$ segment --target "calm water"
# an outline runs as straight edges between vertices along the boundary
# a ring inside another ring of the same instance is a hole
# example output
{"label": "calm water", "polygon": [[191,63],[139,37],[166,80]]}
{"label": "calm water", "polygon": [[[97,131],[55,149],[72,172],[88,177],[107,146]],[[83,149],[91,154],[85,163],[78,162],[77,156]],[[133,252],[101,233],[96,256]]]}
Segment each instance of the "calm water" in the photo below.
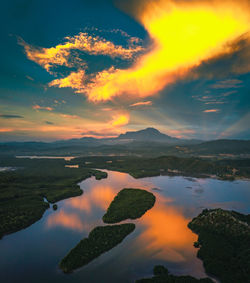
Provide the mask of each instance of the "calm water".
{"label": "calm water", "polygon": [[[85,193],[81,196],[58,202],[58,211],[47,210],[42,219],[26,229],[4,237],[0,242],[0,274],[1,282],[61,282],[134,282],[135,279],[152,275],[152,269],[155,264],[164,264],[174,274],[188,274],[198,278],[206,276],[201,261],[196,258],[196,250],[193,246],[193,242],[198,238],[187,227],[188,222],[204,208],[210,208],[221,207],[227,209],[234,209],[244,213],[250,213],[250,182],[244,181],[221,181],[213,179],[203,179],[161,176],[136,180],[127,174],[108,171],[108,178],[100,181],[90,178],[80,183],[81,187]],[[72,274],[65,275],[58,268],[58,263],[67,253],[73,247],[95,227],[103,224],[101,219],[108,206],[118,191],[126,187],[142,188],[153,192],[156,197],[156,205],[141,218],[135,221],[136,225],[136,230],[126,238],[121,244]]]}

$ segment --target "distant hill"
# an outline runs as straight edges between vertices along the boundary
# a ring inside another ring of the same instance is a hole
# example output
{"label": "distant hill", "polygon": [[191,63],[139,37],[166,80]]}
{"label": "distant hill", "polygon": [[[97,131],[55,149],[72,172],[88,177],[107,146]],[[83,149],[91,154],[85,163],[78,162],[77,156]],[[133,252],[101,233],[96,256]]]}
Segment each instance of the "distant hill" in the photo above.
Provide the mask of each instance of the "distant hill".
{"label": "distant hill", "polygon": [[78,139],[59,140],[54,142],[10,142],[0,143],[0,154],[23,155],[106,155],[126,155],[149,156],[160,156],[164,155],[185,156],[202,156],[229,155],[250,154],[250,140],[222,140],[204,141],[192,139],[179,139],[162,133],[158,130],[154,128],[147,128],[139,131],[129,131],[114,138],[103,138],[99,139],[91,137],[85,137]]}
{"label": "distant hill", "polygon": [[250,154],[250,141],[248,140],[233,140],[222,139],[218,140],[214,140],[200,143],[201,144],[194,145],[189,147],[190,150],[200,154],[204,153],[205,154],[231,154],[235,153],[236,154],[242,153]]}

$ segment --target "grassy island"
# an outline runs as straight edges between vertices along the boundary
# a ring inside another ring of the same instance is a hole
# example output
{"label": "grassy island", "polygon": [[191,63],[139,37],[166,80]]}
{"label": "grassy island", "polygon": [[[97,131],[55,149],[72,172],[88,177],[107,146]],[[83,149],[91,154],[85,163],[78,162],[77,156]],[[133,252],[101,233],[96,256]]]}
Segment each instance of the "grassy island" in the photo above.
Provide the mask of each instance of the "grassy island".
{"label": "grassy island", "polygon": [[12,233],[27,227],[40,219],[45,211],[50,205],[44,201],[45,197],[51,204],[67,198],[81,195],[83,192],[77,184],[79,182],[94,175],[98,179],[107,177],[107,173],[89,168],[65,168],[66,161],[55,159],[17,159],[13,158],[4,158],[0,159],[1,166],[12,166],[17,169],[13,171],[0,172],[0,238],[6,234]]}
{"label": "grassy island", "polygon": [[99,256],[103,253],[113,248],[117,245],[122,242],[125,237],[129,234],[134,231],[135,225],[131,223],[127,224],[102,226],[94,228],[90,233],[88,238],[85,238],[79,242],[77,246],[70,251],[68,255],[63,258],[59,265],[63,272],[68,273],[73,271],[73,270],[83,266],[87,264],[91,261]]}
{"label": "grassy island", "polygon": [[249,282],[250,266],[250,215],[245,215],[232,211],[228,211],[220,209],[213,209],[209,210],[205,209],[200,215],[192,220],[188,225],[189,228],[199,235],[198,241],[194,245],[199,248],[198,257],[203,260],[205,270],[209,273],[219,278],[222,283]]}
{"label": "grassy island", "polygon": [[213,281],[211,279],[207,278],[197,279],[193,277],[189,276],[176,276],[169,274],[169,273],[168,269],[163,266],[159,265],[154,267],[154,275],[152,278],[148,278],[137,280],[136,279],[136,283],[213,283]]}
{"label": "grassy island", "polygon": [[106,223],[116,223],[126,219],[133,219],[140,218],[145,212],[153,207],[155,202],[155,196],[151,193],[145,190],[139,189],[126,188],[121,190],[114,199],[111,203],[106,213],[103,217],[103,221]]}

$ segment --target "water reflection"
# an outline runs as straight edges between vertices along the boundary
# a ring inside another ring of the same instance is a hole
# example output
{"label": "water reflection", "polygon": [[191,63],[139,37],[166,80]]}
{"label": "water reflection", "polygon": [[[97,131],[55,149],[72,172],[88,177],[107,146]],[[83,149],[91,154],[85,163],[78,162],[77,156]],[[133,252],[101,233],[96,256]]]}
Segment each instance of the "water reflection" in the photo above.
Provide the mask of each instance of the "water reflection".
{"label": "water reflection", "polygon": [[161,190],[155,190],[155,186],[151,182],[144,179],[140,180],[136,180],[126,174],[115,172],[109,172],[108,179],[99,182],[93,179],[84,181],[84,194],[79,197],[69,199],[65,201],[62,209],[58,212],[49,216],[47,222],[48,227],[51,227],[60,225],[78,231],[82,231],[87,229],[91,230],[97,225],[103,225],[101,218],[116,195],[123,187],[131,187],[145,189],[152,191],[156,197],[156,202],[154,207],[150,210],[146,212],[142,218],[135,220],[137,230],[141,232],[135,238],[133,244],[133,256],[143,258],[147,257],[172,262],[179,262],[192,261],[196,260],[196,251],[193,246],[193,242],[197,240],[197,236],[188,229],[187,224],[192,219],[185,216],[183,207],[174,204],[174,198],[166,197]]}
{"label": "water reflection", "polygon": [[60,226],[74,230],[83,231],[84,227],[79,216],[77,214],[73,213],[68,213],[63,210],[63,209],[53,214],[49,215],[48,219],[47,220],[47,227],[51,227]]}
{"label": "water reflection", "polygon": [[[201,262],[196,256],[197,250],[193,247],[193,243],[198,237],[187,228],[188,221],[198,214],[203,208],[220,207],[238,210],[243,213],[250,213],[250,199],[249,182],[238,181],[234,182],[228,182],[211,179],[204,179],[161,176],[136,180],[127,174],[108,171],[108,178],[98,181],[94,177],[81,182],[80,186],[84,191],[83,195],[58,202],[58,210],[53,211],[52,207],[46,211],[42,219],[29,227],[11,235],[4,237],[0,242],[0,272],[2,281],[14,283],[25,282],[58,282],[65,283],[69,281],[76,282],[134,282],[137,278],[149,277],[153,266],[157,264],[164,264],[173,274],[188,274],[198,278],[206,276]],[[103,225],[102,217],[113,198],[122,188],[140,188],[152,191],[156,197],[155,206],[140,219],[133,221],[136,225],[135,231],[116,247],[103,255],[68,277],[58,271],[58,263],[65,255],[71,249],[96,226]]]}
{"label": "water reflection", "polygon": [[140,243],[143,253],[153,254],[153,258],[175,262],[181,262],[187,260],[190,256],[194,256],[193,242],[197,239],[197,236],[190,231],[187,227],[187,225],[190,220],[183,215],[182,210],[172,206],[167,206],[158,200],[158,201],[153,209],[144,215],[141,221],[141,225],[145,226],[144,230],[137,239],[137,242]]}

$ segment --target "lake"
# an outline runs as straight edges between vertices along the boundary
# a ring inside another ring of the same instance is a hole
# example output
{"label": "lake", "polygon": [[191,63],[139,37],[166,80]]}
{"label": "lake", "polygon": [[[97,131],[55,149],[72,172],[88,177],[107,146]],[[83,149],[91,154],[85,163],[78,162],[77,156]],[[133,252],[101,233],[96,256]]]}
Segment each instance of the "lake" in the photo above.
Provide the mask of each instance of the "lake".
{"label": "lake", "polygon": [[[187,274],[198,278],[206,276],[202,263],[196,256],[197,250],[193,247],[193,243],[198,237],[187,228],[188,222],[205,208],[216,208],[233,209],[243,213],[250,213],[250,181],[222,181],[214,179],[193,178],[177,176],[175,177],[163,176],[135,179],[127,174],[105,170],[108,174],[108,178],[98,181],[93,177],[80,183],[84,195],[58,202],[58,210],[53,211],[52,207],[46,211],[42,219],[24,230],[5,236],[0,242],[0,274],[1,282],[9,283],[24,282],[116,282],[132,282],[136,279],[152,276],[153,265],[160,264],[165,265],[171,273],[178,275]],[[154,207],[138,220],[133,221],[136,225],[135,231],[125,238],[123,242],[113,249],[71,274],[63,274],[58,267],[59,261],[83,238],[95,227],[99,225],[104,225],[101,219],[114,196],[123,188],[140,188],[148,190],[154,193],[156,197],[156,202]]]}

